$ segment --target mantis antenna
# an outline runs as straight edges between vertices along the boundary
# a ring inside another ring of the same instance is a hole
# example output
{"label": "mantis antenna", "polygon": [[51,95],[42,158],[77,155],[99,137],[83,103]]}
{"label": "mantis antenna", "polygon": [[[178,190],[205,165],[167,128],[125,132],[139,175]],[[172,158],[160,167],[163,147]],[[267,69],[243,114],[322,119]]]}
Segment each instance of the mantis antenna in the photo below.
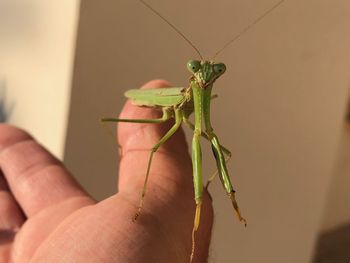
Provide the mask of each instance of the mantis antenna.
{"label": "mantis antenna", "polygon": [[282,0],[278,2],[275,5],[269,9],[247,26],[239,33],[225,44],[222,48],[217,51],[214,56],[213,59],[220,53],[230,45],[240,38],[243,35],[256,25],[258,23],[269,14],[282,4],[286,0]]}
{"label": "mantis antenna", "polygon": [[176,27],[169,21],[164,17],[156,10],[150,5],[143,0],[138,0],[145,6],[159,17],[165,22],[183,38],[197,53],[201,59],[202,61],[203,59],[203,58],[200,52],[192,42]]}

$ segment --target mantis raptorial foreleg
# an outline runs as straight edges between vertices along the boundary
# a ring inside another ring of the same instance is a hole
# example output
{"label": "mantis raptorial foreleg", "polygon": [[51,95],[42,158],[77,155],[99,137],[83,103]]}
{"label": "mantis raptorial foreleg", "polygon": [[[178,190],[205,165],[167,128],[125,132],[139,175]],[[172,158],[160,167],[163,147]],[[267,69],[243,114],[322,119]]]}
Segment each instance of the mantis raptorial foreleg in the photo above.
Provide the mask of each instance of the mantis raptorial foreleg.
{"label": "mantis raptorial foreleg", "polygon": [[[225,161],[226,165],[231,158],[232,156],[232,153],[226,148],[221,145],[220,147],[223,153],[226,154]],[[208,179],[205,187],[207,190],[210,184],[215,178],[219,173],[219,172],[218,168]],[[213,152],[215,155],[214,151],[213,149]]]}
{"label": "mantis raptorial foreleg", "polygon": [[[230,150],[229,150],[225,147],[221,145],[220,144],[220,149],[221,147],[223,153],[227,155],[225,159],[226,164],[229,161],[232,156],[232,154]],[[208,189],[209,185],[219,173],[219,171],[218,169],[209,177],[207,182],[205,188]],[[195,129],[195,127],[193,123],[186,117],[184,117],[183,122],[190,128],[194,131]],[[201,132],[201,136],[210,142],[210,140],[208,134],[203,131]]]}
{"label": "mantis raptorial foreleg", "polygon": [[[151,150],[148,162],[144,183],[137,212],[134,217],[134,220],[136,220],[140,214],[142,209],[146,192],[149,175],[153,157],[154,153],[158,150],[160,146],[166,142],[178,129],[181,125],[183,118],[183,114],[181,109],[175,109],[174,113],[175,123],[159,141],[159,142],[154,145]],[[120,122],[143,123],[163,123],[170,119],[171,115],[169,109],[163,108],[163,117],[156,119],[130,119],[108,118],[104,118],[100,121],[105,122]]]}
{"label": "mantis raptorial foreleg", "polygon": [[[194,131],[195,129],[195,127],[193,123],[189,121],[189,119],[184,117],[183,121],[188,127]],[[231,151],[227,149],[227,148],[222,145],[220,145],[221,148],[223,152],[224,153],[226,154],[228,159],[230,159],[232,155]],[[210,142],[210,140],[208,134],[203,131],[201,132],[201,136]]]}
{"label": "mantis raptorial foreleg", "polygon": [[244,222],[245,225],[247,225],[246,221],[242,216],[239,209],[237,202],[235,198],[235,191],[232,186],[228,173],[226,165],[226,161],[223,154],[218,138],[215,133],[211,131],[207,134],[210,136],[214,156],[216,160],[217,166],[219,172],[218,173],[223,186],[226,192],[230,198],[232,202],[232,204],[236,212],[237,216],[240,221]]}

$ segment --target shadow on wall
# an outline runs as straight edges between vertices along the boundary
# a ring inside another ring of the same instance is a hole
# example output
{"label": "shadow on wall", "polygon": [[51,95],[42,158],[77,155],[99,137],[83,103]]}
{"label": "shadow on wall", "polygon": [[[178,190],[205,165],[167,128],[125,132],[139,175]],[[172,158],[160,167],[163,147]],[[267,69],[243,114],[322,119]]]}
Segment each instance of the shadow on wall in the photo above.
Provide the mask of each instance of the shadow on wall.
{"label": "shadow on wall", "polygon": [[[313,263],[346,263],[350,262],[350,221],[339,226],[334,227],[328,230],[324,231],[319,235],[318,240],[316,244]],[[350,97],[348,100],[347,108],[345,116],[345,126],[350,133]],[[346,165],[338,164],[341,168],[341,170],[346,169]],[[350,156],[347,155],[346,160],[348,160]],[[345,176],[349,176],[347,172],[345,172]],[[337,188],[338,193],[342,191]],[[338,180],[338,185],[341,184]],[[342,174],[340,171],[340,175]],[[345,195],[339,195],[344,196]]]}
{"label": "shadow on wall", "polygon": [[350,131],[350,99],[349,97],[348,102],[346,116],[346,124]]}
{"label": "shadow on wall", "polygon": [[350,243],[350,223],[326,232],[320,235],[315,251],[315,254],[313,263],[346,263],[350,262],[350,249],[349,251]]}

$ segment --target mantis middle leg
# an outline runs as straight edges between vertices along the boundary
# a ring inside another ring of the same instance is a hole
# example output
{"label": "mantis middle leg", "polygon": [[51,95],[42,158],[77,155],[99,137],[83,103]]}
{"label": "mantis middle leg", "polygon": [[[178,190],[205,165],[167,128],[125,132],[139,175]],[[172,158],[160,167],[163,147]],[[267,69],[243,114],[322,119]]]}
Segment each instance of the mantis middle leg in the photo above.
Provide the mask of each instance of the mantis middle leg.
{"label": "mantis middle leg", "polygon": [[[145,197],[150,170],[154,153],[158,150],[160,146],[166,142],[178,129],[181,125],[183,117],[182,110],[176,109],[174,111],[175,123],[159,141],[159,142],[154,145],[151,149],[146,172],[145,179],[141,195],[137,213],[135,215],[133,220],[135,221],[141,213],[144,201],[144,197]],[[168,109],[163,109],[163,116],[158,119],[128,119],[108,118],[104,118],[100,120],[103,122],[122,122],[143,123],[161,123],[165,122],[171,118],[171,114],[170,114]]]}

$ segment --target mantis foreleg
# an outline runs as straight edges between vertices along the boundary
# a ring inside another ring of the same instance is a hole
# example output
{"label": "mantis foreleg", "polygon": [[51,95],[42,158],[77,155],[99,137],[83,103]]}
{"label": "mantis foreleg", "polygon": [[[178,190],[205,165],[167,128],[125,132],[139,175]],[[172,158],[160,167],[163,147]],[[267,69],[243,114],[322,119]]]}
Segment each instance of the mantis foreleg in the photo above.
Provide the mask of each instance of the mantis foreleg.
{"label": "mantis foreleg", "polygon": [[[220,147],[223,153],[227,155],[225,159],[226,164],[230,159],[232,156],[232,154],[230,150],[229,150],[225,147],[221,145],[220,146]],[[211,183],[218,174],[219,172],[219,170],[217,170],[209,177],[207,182],[205,188],[208,188],[210,183]],[[184,117],[183,121],[188,127],[194,131],[195,129],[195,127],[193,123],[186,117]],[[210,140],[208,134],[203,131],[201,131],[201,136],[210,142]]]}
{"label": "mantis foreleg", "polygon": [[[189,119],[188,118],[184,118],[183,121],[188,127],[194,131],[195,129],[195,127],[193,123],[189,121]],[[225,147],[222,145],[220,145],[221,148],[224,154],[225,153],[227,155],[228,159],[230,158],[232,154],[230,150],[229,150]],[[209,141],[210,141],[208,134],[203,131],[202,130],[201,135],[202,137]]]}
{"label": "mantis foreleg", "polygon": [[211,141],[214,157],[215,157],[219,173],[220,179],[225,190],[232,202],[234,208],[237,214],[238,219],[243,222],[244,222],[245,226],[247,224],[246,220],[242,217],[236,200],[235,197],[235,191],[232,186],[228,173],[226,165],[226,163],[218,138],[213,131],[209,135],[211,139]]}
{"label": "mantis foreleg", "polygon": [[[225,157],[225,162],[227,165],[227,162],[231,159],[232,155],[232,153],[226,148],[222,146],[220,146],[221,149],[223,153],[224,153],[228,156]],[[218,168],[208,179],[205,187],[207,190],[210,184],[215,178],[219,173],[219,172]],[[214,149],[213,151],[213,152],[215,156]]]}

